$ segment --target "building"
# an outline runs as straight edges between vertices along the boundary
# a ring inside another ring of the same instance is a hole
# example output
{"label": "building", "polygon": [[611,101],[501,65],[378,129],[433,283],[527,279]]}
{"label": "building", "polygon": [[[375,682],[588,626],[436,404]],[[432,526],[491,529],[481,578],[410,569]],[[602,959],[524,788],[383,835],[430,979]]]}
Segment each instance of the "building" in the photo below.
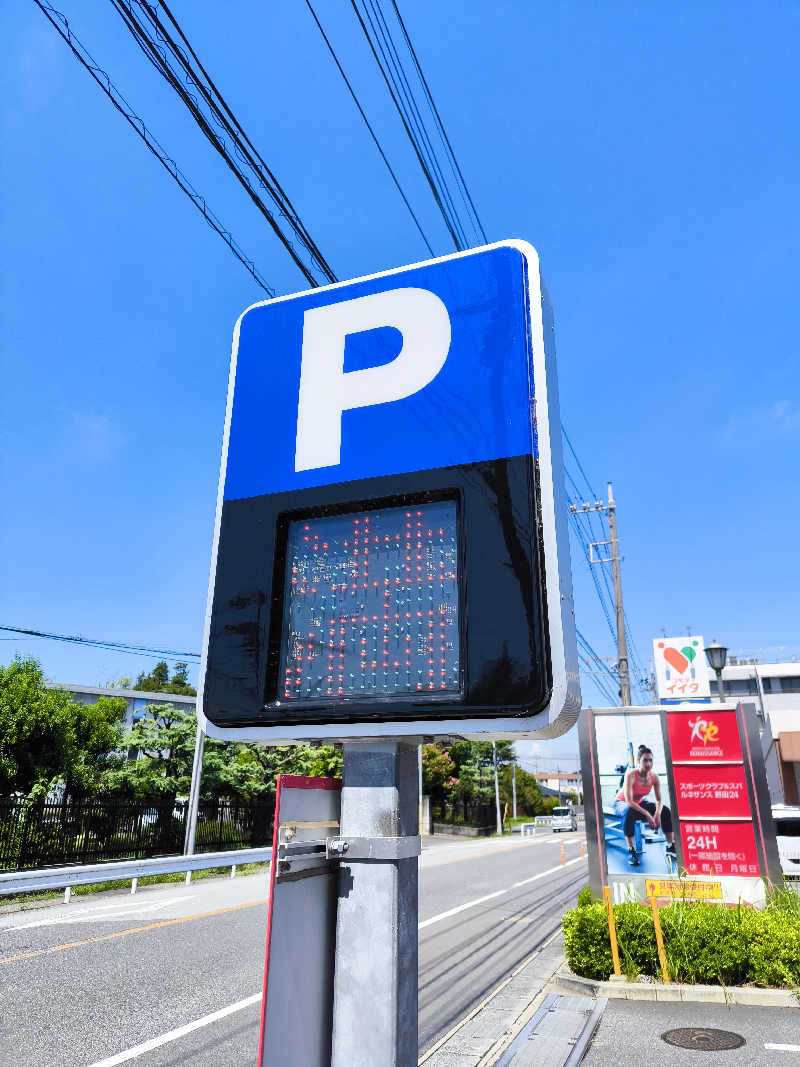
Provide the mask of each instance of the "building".
{"label": "building", "polygon": [[76,701],[86,704],[96,703],[101,697],[123,698],[126,703],[124,725],[127,730],[142,714],[145,707],[150,704],[159,705],[171,705],[194,715],[197,697],[116,688],[96,687],[83,685],[48,682],[48,688],[67,690]]}
{"label": "building", "polygon": [[579,802],[582,802],[583,793],[582,774],[578,771],[573,773],[551,772],[534,773],[532,776],[537,780],[541,791],[544,796],[562,796],[566,797],[574,793],[578,798]]}
{"label": "building", "polygon": [[[721,676],[726,702],[741,702],[754,704],[762,735],[762,749],[764,756],[771,799],[773,804],[800,805],[800,659],[794,658],[780,662],[764,662],[760,658],[730,655]],[[715,673],[708,668],[712,703],[720,703]]]}

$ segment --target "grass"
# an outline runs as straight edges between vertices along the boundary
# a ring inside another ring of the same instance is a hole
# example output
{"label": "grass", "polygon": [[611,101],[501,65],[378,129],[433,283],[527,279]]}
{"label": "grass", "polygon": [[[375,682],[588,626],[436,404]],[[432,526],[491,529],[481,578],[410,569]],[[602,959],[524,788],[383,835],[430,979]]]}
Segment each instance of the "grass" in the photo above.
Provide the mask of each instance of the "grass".
{"label": "grass", "polygon": [[[4,905],[28,905],[33,907],[40,902],[64,897],[64,889],[53,889],[21,894],[8,895],[0,898],[0,911]],[[108,892],[121,889],[130,889],[131,879],[119,879],[100,883],[72,887],[72,896],[82,896]],[[148,885],[179,883],[185,882],[185,872],[139,877],[136,888],[141,888]],[[217,877],[229,877],[231,868],[226,866],[200,870],[192,872],[192,882]],[[237,876],[268,871],[269,862],[237,864]]]}

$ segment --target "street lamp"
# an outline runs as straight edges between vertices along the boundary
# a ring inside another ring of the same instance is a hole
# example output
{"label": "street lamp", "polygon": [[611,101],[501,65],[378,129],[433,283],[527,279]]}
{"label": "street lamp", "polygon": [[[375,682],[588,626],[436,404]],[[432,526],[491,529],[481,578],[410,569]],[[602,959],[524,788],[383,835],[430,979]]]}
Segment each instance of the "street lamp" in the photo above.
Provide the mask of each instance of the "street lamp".
{"label": "street lamp", "polygon": [[712,644],[706,647],[705,652],[708,664],[714,671],[716,675],[720,700],[723,704],[725,700],[724,689],[722,679],[722,673],[727,661],[727,655],[728,649],[714,641]]}

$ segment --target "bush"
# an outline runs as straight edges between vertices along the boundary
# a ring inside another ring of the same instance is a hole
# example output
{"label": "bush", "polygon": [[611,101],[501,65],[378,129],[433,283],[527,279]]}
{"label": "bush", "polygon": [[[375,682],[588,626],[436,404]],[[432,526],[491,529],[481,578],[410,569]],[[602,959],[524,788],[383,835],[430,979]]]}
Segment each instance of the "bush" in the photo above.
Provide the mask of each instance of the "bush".
{"label": "bush", "polygon": [[585,886],[578,892],[577,903],[578,907],[588,906],[592,904],[592,896],[590,886]]}
{"label": "bush", "polygon": [[790,920],[779,912],[766,911],[759,914],[750,946],[751,979],[757,986],[799,988],[800,984],[800,922]]}
{"label": "bush", "polygon": [[575,973],[592,979],[605,980],[612,971],[613,967],[605,907],[601,902],[578,907],[567,912],[564,916],[562,922],[564,933],[566,957],[570,967]]}
{"label": "bush", "polygon": [[[768,987],[800,989],[800,915],[784,901],[774,900],[760,911],[741,906],[732,908],[701,902],[678,901],[659,910],[670,977],[676,982],[730,985],[752,984]],[[581,903],[563,916],[566,958],[574,973],[596,980],[605,980],[613,970],[605,906],[601,903]],[[660,980],[661,975],[650,907],[632,901],[614,906],[614,911],[621,966],[629,979],[641,974]]]}

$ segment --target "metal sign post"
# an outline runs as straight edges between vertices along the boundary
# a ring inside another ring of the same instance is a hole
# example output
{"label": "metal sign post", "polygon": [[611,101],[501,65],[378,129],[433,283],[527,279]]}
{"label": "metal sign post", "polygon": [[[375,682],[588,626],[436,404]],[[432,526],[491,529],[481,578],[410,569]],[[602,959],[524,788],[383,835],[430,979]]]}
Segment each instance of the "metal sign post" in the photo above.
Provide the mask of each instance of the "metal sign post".
{"label": "metal sign post", "polygon": [[345,744],[341,804],[341,863],[336,935],[332,1066],[337,1067],[411,1067],[417,1063],[417,959],[418,947],[417,858],[419,851],[417,789],[417,748],[413,743],[373,742]]}

